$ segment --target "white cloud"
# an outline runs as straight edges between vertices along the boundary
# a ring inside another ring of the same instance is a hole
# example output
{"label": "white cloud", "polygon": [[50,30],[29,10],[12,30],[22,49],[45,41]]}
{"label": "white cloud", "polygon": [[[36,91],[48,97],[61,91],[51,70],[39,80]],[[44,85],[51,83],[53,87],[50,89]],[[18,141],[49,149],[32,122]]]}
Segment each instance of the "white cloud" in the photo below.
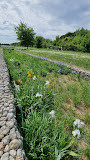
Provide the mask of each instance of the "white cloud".
{"label": "white cloud", "polygon": [[[77,1],[71,0],[47,0],[49,1],[43,0],[0,0],[0,42],[3,42],[1,43],[8,41],[8,43],[12,41],[13,42],[17,41],[16,40],[16,34],[14,30],[14,27],[18,25],[20,21],[26,22],[25,23],[29,26],[27,27],[32,27],[37,34],[37,35],[41,35],[47,38],[52,38],[54,39],[57,35],[61,35],[64,34],[68,32],[72,32],[81,27],[86,27],[84,28],[90,29],[90,9],[89,11],[90,5],[90,1],[88,0],[79,0],[81,1],[75,0]],[[2,36],[2,35],[4,35],[3,39]],[[11,41],[10,39],[11,36]]]}

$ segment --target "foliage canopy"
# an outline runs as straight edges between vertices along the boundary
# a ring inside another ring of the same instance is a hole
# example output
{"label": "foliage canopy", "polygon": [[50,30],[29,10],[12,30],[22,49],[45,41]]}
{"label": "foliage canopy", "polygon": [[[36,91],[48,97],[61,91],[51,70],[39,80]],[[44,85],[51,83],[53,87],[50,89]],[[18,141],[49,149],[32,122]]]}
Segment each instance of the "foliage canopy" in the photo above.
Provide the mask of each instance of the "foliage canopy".
{"label": "foliage canopy", "polygon": [[21,24],[17,24],[19,25],[15,27],[15,30],[17,35],[17,39],[20,40],[21,44],[22,45],[26,47],[31,46],[33,46],[34,42],[34,36],[35,34],[33,28],[28,28],[27,25],[22,22],[19,23]]}

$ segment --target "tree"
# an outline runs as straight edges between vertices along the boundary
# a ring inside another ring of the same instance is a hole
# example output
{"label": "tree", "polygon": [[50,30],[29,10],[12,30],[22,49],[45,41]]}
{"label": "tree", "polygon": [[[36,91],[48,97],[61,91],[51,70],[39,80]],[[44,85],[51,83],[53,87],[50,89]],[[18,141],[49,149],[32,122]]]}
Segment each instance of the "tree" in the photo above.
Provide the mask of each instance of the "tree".
{"label": "tree", "polygon": [[41,36],[36,36],[36,47],[38,48],[42,48],[42,46],[44,38]]}
{"label": "tree", "polygon": [[21,22],[20,23],[19,25],[15,27],[15,30],[17,35],[17,39],[20,40],[21,44],[22,45],[28,48],[28,46],[33,46],[34,42],[34,36],[35,34],[33,28],[27,28],[27,25]]}

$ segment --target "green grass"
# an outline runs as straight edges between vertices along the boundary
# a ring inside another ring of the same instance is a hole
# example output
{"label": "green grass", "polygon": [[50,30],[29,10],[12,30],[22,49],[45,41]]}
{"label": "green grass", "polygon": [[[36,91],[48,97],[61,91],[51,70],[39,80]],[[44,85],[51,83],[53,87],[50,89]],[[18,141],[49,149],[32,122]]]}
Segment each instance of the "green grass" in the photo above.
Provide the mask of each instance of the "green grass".
{"label": "green grass", "polygon": [[[43,56],[41,57],[45,56],[43,57],[48,57],[49,59],[56,60],[64,61],[65,64],[70,64],[71,61],[72,65],[72,66],[76,66],[81,68],[83,69],[90,70],[90,53],[77,52],[73,51],[60,51],[49,49],[51,50],[43,49],[30,48],[27,50],[23,50],[25,52],[30,53],[34,55]],[[22,50],[22,48],[22,47],[18,48],[15,48],[21,50]]]}
{"label": "green grass", "polygon": [[[89,128],[89,114],[87,114],[89,107],[89,81],[78,77],[78,75],[74,74],[68,69],[66,67],[62,66],[52,63],[25,55],[16,51],[11,50],[9,54],[9,49],[4,49],[4,56],[10,73],[10,77],[17,87],[16,89],[12,87],[12,91],[14,95],[15,99],[15,105],[17,109],[17,115],[18,127],[21,133],[24,138],[24,148],[26,152],[28,159],[57,160],[60,155],[62,160],[81,159],[83,152],[87,157],[89,156],[88,151],[88,139],[89,135],[86,128]],[[72,136],[72,131],[74,130],[73,123],[76,117],[85,123],[84,127],[80,129],[81,137],[79,140],[75,137]],[[55,117],[52,118],[49,113],[51,110],[55,110]],[[83,142],[83,141],[87,144],[87,148],[83,148],[79,144]],[[50,81],[50,85],[47,88],[45,84],[47,80]],[[42,94],[42,97],[36,97],[37,92],[38,93]],[[37,76],[35,80],[33,80],[33,75]],[[77,153],[81,156],[79,157],[74,153]],[[61,66],[61,73],[58,72]]]}

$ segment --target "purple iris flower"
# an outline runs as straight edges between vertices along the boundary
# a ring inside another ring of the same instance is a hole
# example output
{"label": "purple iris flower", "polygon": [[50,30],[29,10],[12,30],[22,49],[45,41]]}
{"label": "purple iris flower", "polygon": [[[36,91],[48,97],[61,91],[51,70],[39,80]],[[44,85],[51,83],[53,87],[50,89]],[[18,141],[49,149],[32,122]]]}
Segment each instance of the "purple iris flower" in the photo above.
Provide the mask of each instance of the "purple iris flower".
{"label": "purple iris flower", "polygon": [[76,73],[76,71],[72,71],[72,73]]}
{"label": "purple iris flower", "polygon": [[59,60],[58,64],[61,65],[61,62]]}
{"label": "purple iris flower", "polygon": [[73,62],[70,62],[70,66],[72,63]]}
{"label": "purple iris flower", "polygon": [[60,73],[61,72],[61,68],[57,71]]}

